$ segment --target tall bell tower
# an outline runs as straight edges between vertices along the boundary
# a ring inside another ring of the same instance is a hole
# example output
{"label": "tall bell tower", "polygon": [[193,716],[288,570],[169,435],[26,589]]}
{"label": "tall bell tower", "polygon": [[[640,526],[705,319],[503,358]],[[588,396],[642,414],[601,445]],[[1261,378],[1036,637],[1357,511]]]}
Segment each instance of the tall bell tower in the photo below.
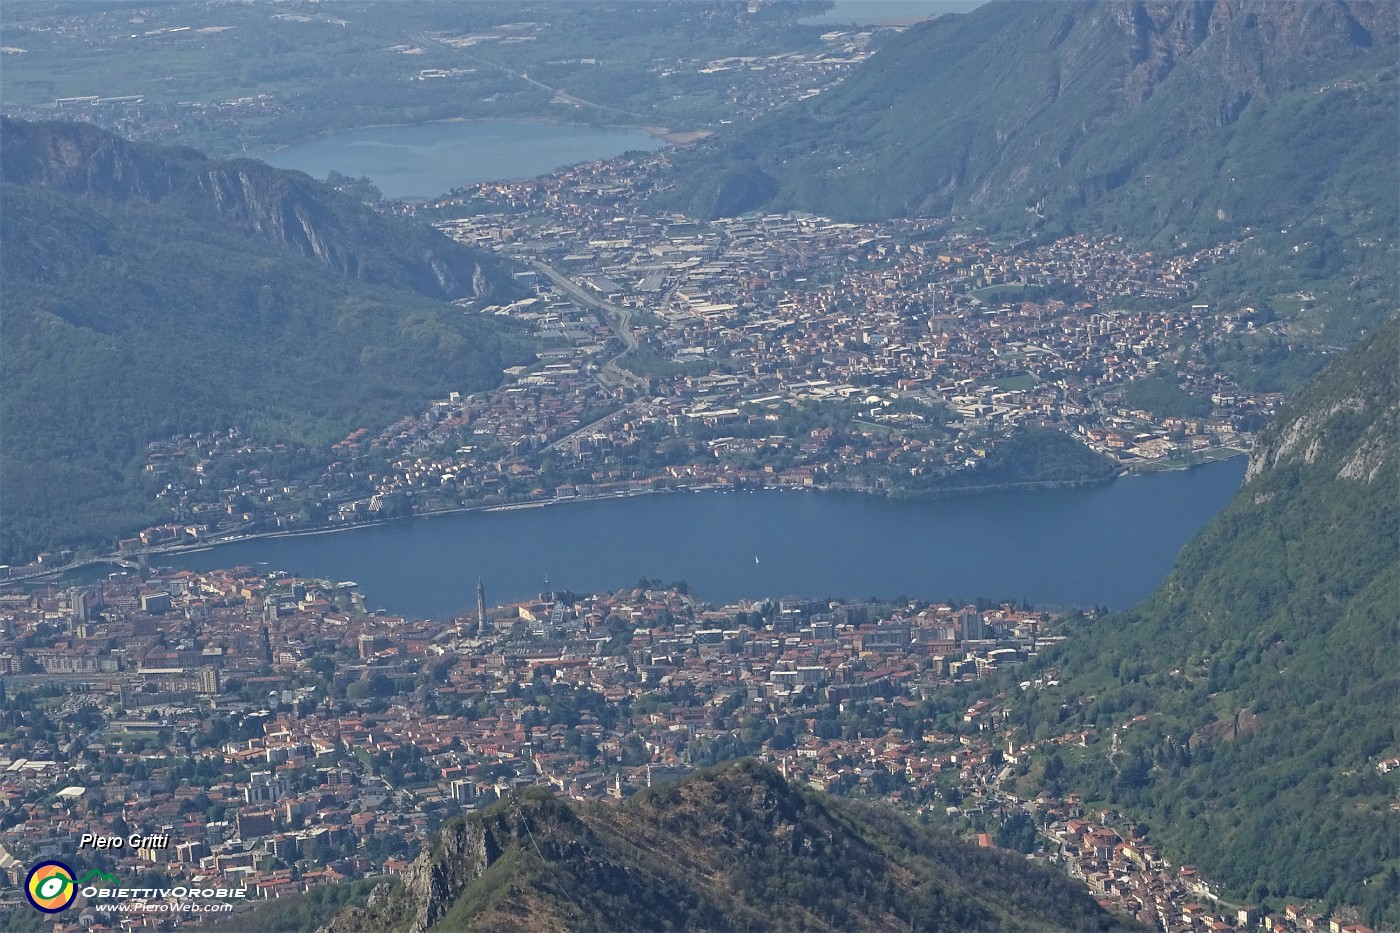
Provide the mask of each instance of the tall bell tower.
{"label": "tall bell tower", "polygon": [[477,604],[477,619],[478,635],[483,637],[487,634],[486,611],[486,606],[484,584],[479,576],[476,590]]}

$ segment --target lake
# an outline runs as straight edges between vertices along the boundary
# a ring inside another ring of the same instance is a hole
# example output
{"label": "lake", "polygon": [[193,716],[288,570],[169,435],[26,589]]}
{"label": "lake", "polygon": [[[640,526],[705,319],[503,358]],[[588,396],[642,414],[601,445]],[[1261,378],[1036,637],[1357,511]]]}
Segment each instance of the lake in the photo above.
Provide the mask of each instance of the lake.
{"label": "lake", "polygon": [[812,24],[855,25],[865,26],[898,24],[953,13],[965,13],[982,5],[986,0],[836,0],[833,8],[819,15],[803,18],[800,22]]}
{"label": "lake", "polygon": [[514,120],[458,120],[399,126],[372,127],[339,133],[275,150],[257,157],[276,167],[301,171],[321,180],[333,169],[351,177],[368,176],[387,198],[427,198],[476,182],[519,179],[542,175],[572,164],[617,156],[629,150],[654,150],[665,146],[664,141],[638,128],[607,127]]}
{"label": "lake", "polygon": [[524,509],[429,516],[330,534],[253,540],[158,560],[160,564],[198,570],[260,564],[306,576],[356,581],[372,606],[413,617],[445,619],[474,605],[474,583],[481,576],[492,604],[526,598],[544,589],[546,577],[554,588],[598,592],[632,584],[642,577],[687,581],[700,598],[716,603],[772,595],[1016,599],[1043,605],[1105,605],[1121,609],[1144,599],[1166,576],[1180,547],[1231,499],[1242,479],[1246,461],[1238,458],[1185,471],[1126,477],[1095,489],[1012,491],[938,500],[894,500],[853,494],[786,491],[670,493]]}
{"label": "lake", "polygon": [[[483,578],[492,604],[528,598],[546,585],[580,591],[609,590],[647,578],[688,582],[701,598],[719,603],[771,595],[1023,599],[1042,605],[1131,605],[1146,597],[1164,578],[1183,543],[1230,500],[1243,477],[1243,458],[1186,471],[1128,477],[1098,489],[1014,491],[940,500],[893,500],[850,494],[772,491],[675,493],[524,509],[431,516],[331,534],[253,540],[161,560],[165,564],[199,570],[247,564],[360,584],[371,606],[414,617],[447,618],[472,607],[477,577]],[[429,197],[475,181],[516,178],[662,143],[639,130],[513,121],[460,121],[355,130],[283,149],[266,157],[272,164],[322,177],[331,169],[373,179],[388,197]],[[824,17],[924,15],[977,5],[939,0],[842,0]]]}

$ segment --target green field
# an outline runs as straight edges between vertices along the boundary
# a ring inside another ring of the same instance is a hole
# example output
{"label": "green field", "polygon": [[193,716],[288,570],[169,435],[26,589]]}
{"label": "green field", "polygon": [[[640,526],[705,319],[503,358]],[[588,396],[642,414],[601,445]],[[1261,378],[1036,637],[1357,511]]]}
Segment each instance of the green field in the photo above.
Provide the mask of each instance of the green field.
{"label": "green field", "polygon": [[1027,373],[1021,374],[997,378],[993,383],[997,388],[1008,391],[1029,390],[1039,382],[1033,374]]}

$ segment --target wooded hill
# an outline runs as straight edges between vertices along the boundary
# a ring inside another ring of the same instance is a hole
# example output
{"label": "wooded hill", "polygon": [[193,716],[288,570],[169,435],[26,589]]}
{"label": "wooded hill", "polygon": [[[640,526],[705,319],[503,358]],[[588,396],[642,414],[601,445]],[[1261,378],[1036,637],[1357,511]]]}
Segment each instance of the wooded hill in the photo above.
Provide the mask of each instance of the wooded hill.
{"label": "wooded hill", "polygon": [[505,267],[418,224],[382,215],[317,181],[248,160],[215,161],[188,150],[130,144],[87,125],[4,122],[0,129],[0,270],[3,274],[0,417],[0,513],[0,562],[23,563],[42,548],[79,544],[110,548],[118,535],[171,516],[154,505],[140,478],[146,444],[185,432],[239,428],[260,442],[337,440],[355,426],[384,424],[451,390],[479,390],[497,382],[502,367],[523,358],[524,340],[445,302],[447,298],[511,294],[514,286]]}

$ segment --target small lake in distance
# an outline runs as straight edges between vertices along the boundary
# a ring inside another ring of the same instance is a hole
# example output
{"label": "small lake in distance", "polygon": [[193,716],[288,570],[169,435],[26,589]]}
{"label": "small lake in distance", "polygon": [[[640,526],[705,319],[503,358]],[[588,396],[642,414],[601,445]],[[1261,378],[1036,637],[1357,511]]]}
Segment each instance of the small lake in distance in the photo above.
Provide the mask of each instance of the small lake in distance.
{"label": "small lake in distance", "polygon": [[610,127],[517,120],[455,120],[400,126],[370,127],[339,133],[285,147],[256,157],[275,167],[301,171],[323,180],[332,169],[352,177],[368,176],[388,199],[432,198],[462,186],[484,181],[513,180],[547,174],[568,165],[617,156],[631,150],[656,150],[666,142],[636,127]]}

